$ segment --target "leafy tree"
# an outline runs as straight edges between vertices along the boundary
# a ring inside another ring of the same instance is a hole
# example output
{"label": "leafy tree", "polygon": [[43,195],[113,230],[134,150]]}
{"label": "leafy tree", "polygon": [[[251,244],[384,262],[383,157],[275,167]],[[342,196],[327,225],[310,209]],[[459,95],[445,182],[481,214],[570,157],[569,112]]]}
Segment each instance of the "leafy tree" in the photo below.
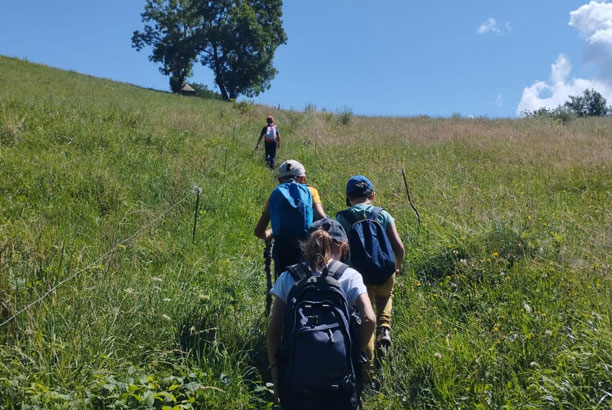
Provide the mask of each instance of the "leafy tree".
{"label": "leafy tree", "polygon": [[600,93],[593,89],[590,90],[586,89],[581,96],[570,96],[570,101],[565,103],[565,107],[569,108],[573,112],[579,117],[586,116],[604,116],[608,113],[607,102],[605,98]]}
{"label": "leafy tree", "polygon": [[150,61],[161,63],[160,72],[165,75],[169,75],[170,88],[175,93],[179,92],[185,83],[185,79],[189,77],[198,52],[196,38],[198,16],[194,14],[190,0],[147,0],[144,11],[141,15],[142,21],[146,23],[143,32],[135,31],[132,37],[132,44],[139,52],[146,46],[150,46],[154,49],[149,57]]}
{"label": "leafy tree", "polygon": [[150,60],[163,63],[161,71],[172,79],[184,81],[196,59],[211,69],[215,76],[215,81],[224,100],[236,99],[238,95],[255,96],[270,87],[270,82],[277,72],[272,63],[276,48],[281,44],[286,43],[287,38],[282,26],[282,0],[147,0],[145,11],[142,15],[143,22],[147,23],[143,33],[136,31],[132,39],[133,46],[139,50],[145,45],[153,46],[153,53]]}
{"label": "leafy tree", "polygon": [[207,85],[200,83],[188,83],[195,91],[195,96],[200,98],[211,99],[221,100],[222,98],[220,94],[214,91],[209,89]]}

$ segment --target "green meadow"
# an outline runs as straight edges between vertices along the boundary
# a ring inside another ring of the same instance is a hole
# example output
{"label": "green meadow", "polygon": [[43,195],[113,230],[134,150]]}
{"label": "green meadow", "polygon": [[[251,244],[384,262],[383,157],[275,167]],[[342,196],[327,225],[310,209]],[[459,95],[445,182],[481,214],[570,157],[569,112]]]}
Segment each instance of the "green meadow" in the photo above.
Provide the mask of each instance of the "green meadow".
{"label": "green meadow", "polygon": [[[265,282],[262,242],[254,237],[253,229],[275,180],[263,162],[263,149],[253,150],[267,114],[274,114],[282,139],[278,161],[294,158],[306,165],[309,183],[319,189],[326,212],[332,216],[344,208],[344,186],[350,175],[367,174],[376,188],[375,203],[392,213],[406,248],[405,271],[397,282],[394,303],[394,345],[380,363],[381,389],[364,393],[365,409],[612,409],[612,118],[581,118],[564,125],[547,119],[428,118],[361,117],[346,110],[339,113],[320,111],[312,104],[302,111],[173,95],[0,56],[0,324],[0,409],[247,409],[274,408],[265,351]],[[401,169],[405,170],[411,198],[421,217],[420,224],[407,199]],[[192,238],[197,188],[202,190],[196,232]]]}

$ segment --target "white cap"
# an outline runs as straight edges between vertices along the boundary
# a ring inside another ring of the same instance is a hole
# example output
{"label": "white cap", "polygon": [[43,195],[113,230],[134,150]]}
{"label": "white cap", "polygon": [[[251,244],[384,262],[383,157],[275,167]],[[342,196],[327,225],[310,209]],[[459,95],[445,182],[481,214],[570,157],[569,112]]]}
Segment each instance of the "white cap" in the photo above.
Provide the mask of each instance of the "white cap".
{"label": "white cap", "polygon": [[278,172],[276,176],[279,179],[283,178],[292,177],[305,176],[306,174],[304,166],[299,162],[295,160],[287,160],[280,165]]}

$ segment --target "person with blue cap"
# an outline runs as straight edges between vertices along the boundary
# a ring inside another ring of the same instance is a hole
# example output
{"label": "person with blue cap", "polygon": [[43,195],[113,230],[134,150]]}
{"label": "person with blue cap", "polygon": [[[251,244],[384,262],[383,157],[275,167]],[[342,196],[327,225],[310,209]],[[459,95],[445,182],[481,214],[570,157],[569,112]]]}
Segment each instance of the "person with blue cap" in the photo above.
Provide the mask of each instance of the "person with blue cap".
{"label": "person with blue cap", "polygon": [[[375,194],[373,185],[368,178],[362,175],[357,175],[350,178],[346,186],[346,203],[349,208],[339,213],[336,218],[348,234],[351,254],[349,265],[358,270],[363,276],[371,303],[376,313],[377,332],[370,339],[366,352],[368,363],[364,369],[365,380],[375,381],[374,366],[375,347],[388,348],[391,344],[391,328],[393,289],[396,275],[401,272],[405,249],[394,222],[394,218],[386,211],[373,205]],[[376,274],[360,266],[370,266],[366,260],[365,263],[357,263],[372,256],[372,252],[364,252],[359,246],[363,245],[364,234],[373,241],[381,243],[374,243],[378,256],[386,252],[390,254],[385,268],[387,273],[382,276],[382,280],[377,279]],[[369,230],[359,226],[366,221],[374,227],[373,235],[368,236]],[[357,228],[362,229],[361,234],[355,232]],[[375,229],[379,229],[378,236]]]}

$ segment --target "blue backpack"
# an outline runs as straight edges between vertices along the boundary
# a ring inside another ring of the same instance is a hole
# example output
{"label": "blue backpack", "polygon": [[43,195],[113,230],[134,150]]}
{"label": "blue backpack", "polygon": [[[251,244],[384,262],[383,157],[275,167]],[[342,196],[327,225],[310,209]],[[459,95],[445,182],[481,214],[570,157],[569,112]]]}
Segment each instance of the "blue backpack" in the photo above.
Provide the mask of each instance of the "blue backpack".
{"label": "blue backpack", "polygon": [[338,281],[348,266],[338,261],[333,261],[320,276],[315,276],[305,263],[289,266],[288,271],[296,281],[289,293],[285,309],[281,344],[277,356],[279,392],[283,409],[309,409],[324,410],[357,409],[360,405],[360,396],[362,388],[362,365],[364,361],[357,339],[357,328],[361,322],[357,313],[352,313],[345,294]]}
{"label": "blue backpack", "polygon": [[364,283],[375,285],[381,284],[388,280],[395,271],[395,256],[388,237],[384,229],[377,220],[383,209],[379,207],[373,207],[369,216],[364,219],[358,219],[351,210],[340,211],[336,216],[341,215],[352,225],[347,233],[350,251],[350,260],[351,266],[362,274]]}
{"label": "blue backpack", "polygon": [[291,182],[280,184],[272,191],[269,200],[269,208],[271,220],[271,226],[275,240],[283,242],[295,243],[307,237],[307,232],[313,221],[313,216],[312,195],[307,185]]}

